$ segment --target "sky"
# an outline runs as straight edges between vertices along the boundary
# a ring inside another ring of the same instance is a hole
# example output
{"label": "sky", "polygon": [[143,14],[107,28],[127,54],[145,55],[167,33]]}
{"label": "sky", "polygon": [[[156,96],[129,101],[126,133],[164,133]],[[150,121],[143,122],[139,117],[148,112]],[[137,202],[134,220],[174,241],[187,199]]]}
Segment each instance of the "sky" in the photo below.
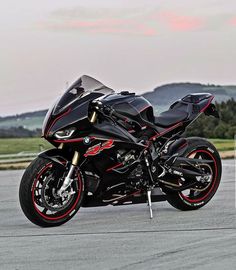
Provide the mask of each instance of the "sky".
{"label": "sky", "polygon": [[200,0],[196,1],[182,0],[86,0],[42,0],[38,1],[26,0],[8,0],[1,2],[0,17],[0,116],[15,114],[48,108],[65,90],[66,86],[84,74],[94,77],[108,86],[118,91],[128,90],[140,93],[153,90],[157,86],[174,82],[194,82],[229,85],[236,84],[236,0]]}

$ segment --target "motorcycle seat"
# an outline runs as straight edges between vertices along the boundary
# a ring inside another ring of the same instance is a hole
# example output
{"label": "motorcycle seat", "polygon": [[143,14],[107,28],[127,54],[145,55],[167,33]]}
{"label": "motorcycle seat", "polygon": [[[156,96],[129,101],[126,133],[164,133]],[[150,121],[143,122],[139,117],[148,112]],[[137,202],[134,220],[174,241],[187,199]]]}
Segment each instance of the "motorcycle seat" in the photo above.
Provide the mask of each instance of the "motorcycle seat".
{"label": "motorcycle seat", "polygon": [[159,116],[154,117],[154,121],[155,125],[162,127],[167,128],[173,125],[178,123],[179,122],[184,120],[188,117],[188,113],[186,111],[174,109],[170,109],[170,110],[162,112]]}

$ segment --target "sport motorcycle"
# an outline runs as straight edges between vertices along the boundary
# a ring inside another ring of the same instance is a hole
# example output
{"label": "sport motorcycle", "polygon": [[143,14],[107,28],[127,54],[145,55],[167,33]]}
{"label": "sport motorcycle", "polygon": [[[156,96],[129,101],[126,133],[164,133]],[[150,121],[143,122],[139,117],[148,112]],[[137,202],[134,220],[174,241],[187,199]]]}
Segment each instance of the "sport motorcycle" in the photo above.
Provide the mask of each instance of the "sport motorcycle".
{"label": "sport motorcycle", "polygon": [[196,137],[186,137],[184,133],[187,127],[202,114],[219,118],[216,108],[212,101],[214,97],[207,93],[196,93],[190,94],[175,102],[165,111],[155,116],[152,104],[142,96],[126,91],[118,93],[89,76],[83,76],[73,83],[68,89],[47,112],[42,129],[42,137],[53,145],[52,149],[42,152],[32,162],[25,171],[20,184],[19,193],[20,205],[27,218],[32,222],[42,227],[58,226],[70,220],[81,207],[90,207],[111,205],[115,206],[128,204],[147,203],[152,218],[152,202],[166,200],[174,207],[181,210],[193,210],[201,208],[209,202],[216,192],[220,182],[222,168],[220,156],[215,147],[207,139]]}

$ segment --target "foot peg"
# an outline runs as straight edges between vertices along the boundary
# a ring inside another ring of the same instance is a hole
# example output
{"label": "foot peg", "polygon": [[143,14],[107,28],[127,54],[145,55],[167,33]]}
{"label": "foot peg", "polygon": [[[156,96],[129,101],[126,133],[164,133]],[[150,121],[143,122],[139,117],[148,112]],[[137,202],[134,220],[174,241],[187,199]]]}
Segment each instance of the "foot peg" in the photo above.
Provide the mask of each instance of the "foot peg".
{"label": "foot peg", "polygon": [[150,217],[152,220],[153,216],[152,208],[151,195],[151,190],[148,190],[147,192],[148,204],[150,213]]}

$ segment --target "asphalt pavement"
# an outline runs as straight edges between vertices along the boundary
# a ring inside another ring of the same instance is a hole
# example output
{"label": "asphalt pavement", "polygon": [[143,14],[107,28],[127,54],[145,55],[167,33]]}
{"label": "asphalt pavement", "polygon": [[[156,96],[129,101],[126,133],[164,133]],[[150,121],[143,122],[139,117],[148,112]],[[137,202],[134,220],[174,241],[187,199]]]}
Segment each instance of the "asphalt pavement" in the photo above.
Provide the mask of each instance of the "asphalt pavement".
{"label": "asphalt pavement", "polygon": [[63,226],[52,228],[41,228],[34,225],[27,220],[20,209],[18,198],[18,188],[23,171],[0,171],[0,269],[14,270],[41,269],[49,270],[72,269],[120,270],[141,269],[163,269],[167,270],[172,269],[178,270],[191,269],[218,269],[231,270],[236,268],[236,219],[235,196],[235,160],[224,160],[222,182],[217,193],[210,203],[199,210],[184,212],[175,209],[166,202],[153,203],[153,210],[154,218],[150,221],[148,208],[145,204],[113,207],[81,208],[75,217]]}

